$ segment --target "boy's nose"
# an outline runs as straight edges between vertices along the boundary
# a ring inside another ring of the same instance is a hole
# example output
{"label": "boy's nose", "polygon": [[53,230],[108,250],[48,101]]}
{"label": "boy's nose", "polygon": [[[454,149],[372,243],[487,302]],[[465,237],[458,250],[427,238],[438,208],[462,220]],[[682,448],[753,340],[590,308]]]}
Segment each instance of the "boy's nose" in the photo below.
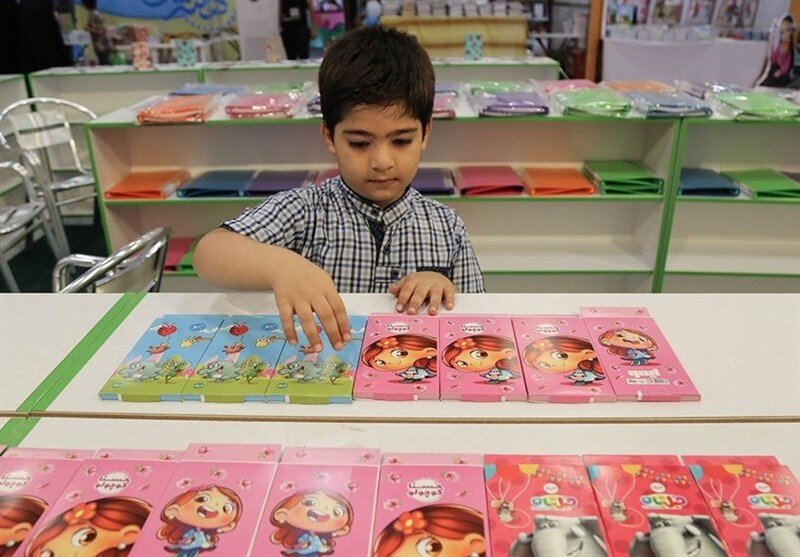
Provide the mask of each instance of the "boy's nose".
{"label": "boy's nose", "polygon": [[370,162],[372,170],[378,172],[384,172],[391,169],[393,166],[393,158],[387,148],[383,147],[378,147],[374,152]]}

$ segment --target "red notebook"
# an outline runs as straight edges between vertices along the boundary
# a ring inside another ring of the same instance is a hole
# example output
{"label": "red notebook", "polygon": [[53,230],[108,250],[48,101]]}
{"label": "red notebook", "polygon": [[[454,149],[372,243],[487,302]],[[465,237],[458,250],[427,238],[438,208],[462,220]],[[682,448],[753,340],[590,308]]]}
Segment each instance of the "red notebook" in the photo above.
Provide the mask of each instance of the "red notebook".
{"label": "red notebook", "polygon": [[169,197],[178,187],[189,180],[191,176],[188,171],[179,169],[148,172],[134,172],[130,174],[104,193],[105,199],[148,199]]}
{"label": "red notebook", "polygon": [[196,240],[195,238],[174,237],[170,239],[168,243],[164,266],[165,270],[177,270],[179,264],[181,260]]}
{"label": "red notebook", "polygon": [[514,170],[509,166],[501,165],[493,166],[460,166],[455,173],[455,185],[462,196],[516,195],[523,193],[525,189],[523,182]]}

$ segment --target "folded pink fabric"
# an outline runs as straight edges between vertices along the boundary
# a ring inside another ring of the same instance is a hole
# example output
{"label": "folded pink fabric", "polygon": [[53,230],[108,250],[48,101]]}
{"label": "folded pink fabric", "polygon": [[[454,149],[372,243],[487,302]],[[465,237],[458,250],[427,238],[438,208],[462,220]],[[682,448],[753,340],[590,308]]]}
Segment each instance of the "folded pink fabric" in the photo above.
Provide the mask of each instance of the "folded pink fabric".
{"label": "folded pink fabric", "polygon": [[522,181],[515,171],[510,166],[502,165],[492,166],[460,166],[455,173],[455,185],[462,196],[505,195],[519,195],[525,191],[525,187]]}
{"label": "folded pink fabric", "polygon": [[184,256],[195,241],[195,238],[186,238],[176,237],[170,239],[168,243],[164,266],[165,270],[176,270],[179,263]]}
{"label": "folded pink fabric", "polygon": [[278,117],[288,118],[292,116],[291,112],[293,108],[298,100],[297,96],[291,93],[283,92],[275,92],[271,93],[250,93],[239,95],[226,106],[225,110],[228,115],[233,118]]}

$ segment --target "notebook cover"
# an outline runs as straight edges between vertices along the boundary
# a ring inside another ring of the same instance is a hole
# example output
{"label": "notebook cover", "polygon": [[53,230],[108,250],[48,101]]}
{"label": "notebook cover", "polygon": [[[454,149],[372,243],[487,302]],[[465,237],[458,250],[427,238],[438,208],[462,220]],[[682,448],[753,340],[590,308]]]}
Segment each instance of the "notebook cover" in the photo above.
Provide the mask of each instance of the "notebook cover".
{"label": "notebook cover", "polygon": [[483,93],[473,98],[478,111],[481,115],[500,116],[529,115],[545,115],[549,113],[549,108],[539,94],[534,92],[510,92],[508,93],[497,93],[493,94]]}
{"label": "notebook cover", "polygon": [[702,495],[694,482],[688,469],[682,466],[654,466],[651,473],[645,473],[643,467],[637,464],[593,465],[588,468],[589,475],[601,512],[609,543],[609,553],[611,557],[649,557],[655,555],[695,555],[699,557],[725,557],[726,553],[718,532]]}
{"label": "notebook cover", "polygon": [[655,474],[655,469],[661,466],[681,466],[680,458],[676,455],[623,455],[619,454],[609,455],[590,455],[582,455],[582,460],[587,467],[594,465],[636,465],[640,467],[642,473],[646,476],[650,476]]}
{"label": "notebook cover", "polygon": [[634,102],[636,108],[648,117],[709,117],[713,114],[711,107],[684,93],[680,92],[631,91],[627,94]]}
{"label": "notebook cover", "polygon": [[283,92],[248,93],[238,96],[228,103],[225,108],[226,114],[233,118],[276,117],[286,118],[292,116],[292,110],[300,97],[296,92],[285,91]]}
{"label": "notebook cover", "polygon": [[800,198],[800,183],[796,182],[782,173],[772,169],[754,169],[750,170],[727,171],[722,174],[752,192],[755,198]]}
{"label": "notebook cover", "polygon": [[437,93],[435,96],[432,117],[438,119],[452,119],[456,117],[457,96],[450,94],[443,94]]}
{"label": "notebook cover", "polygon": [[12,447],[8,447],[3,454],[4,457],[43,459],[80,460],[91,458],[95,455],[96,451],[91,449],[70,449],[48,448]]}
{"label": "notebook cover", "polygon": [[529,194],[533,196],[576,195],[593,195],[595,191],[594,185],[587,179],[579,169],[571,168],[550,168],[524,167],[523,172],[523,180]]}
{"label": "notebook cover", "polygon": [[138,401],[181,400],[181,394],[188,380],[195,372],[195,368],[226,316],[180,315],[166,315],[153,321],[100,391],[99,395],[102,400]]}
{"label": "notebook cover", "polygon": [[216,95],[188,95],[186,96],[176,96],[157,101],[141,109],[137,115],[137,121],[142,124],[153,123],[195,123],[204,122],[215,108]]}
{"label": "notebook cover", "polygon": [[528,399],[515,341],[511,317],[495,315],[448,315],[440,318],[439,335],[439,367],[441,398],[474,401],[490,402]]}
{"label": "notebook cover", "polygon": [[180,238],[174,237],[169,239],[164,265],[164,270],[177,270],[180,262],[189,250],[198,240],[194,238]]}
{"label": "notebook cover", "polygon": [[[277,466],[279,447],[275,445],[210,445],[206,446],[190,445],[186,452],[191,457],[177,464],[164,491],[154,507],[154,511],[143,528],[136,548],[130,557],[144,557],[169,556],[192,557],[204,554],[226,556],[248,555],[251,550],[257,527]],[[198,451],[204,448],[217,456],[204,458]],[[232,453],[231,457],[226,456],[226,452]]]}
{"label": "notebook cover", "polygon": [[721,535],[728,548],[730,557],[780,557],[799,554],[800,546],[800,506],[800,486],[788,467],[772,465],[746,465],[731,463],[690,465],[691,472],[704,497]]}
{"label": "notebook cover", "polygon": [[291,171],[269,170],[262,170],[255,174],[246,187],[246,195],[251,196],[258,196],[269,195],[296,188],[303,186],[308,177],[308,171]]}
{"label": "notebook cover", "polygon": [[590,89],[598,88],[597,84],[591,81],[583,79],[567,79],[565,80],[541,80],[537,82],[540,88],[546,95],[550,95],[553,91],[567,90]]}
{"label": "notebook cover", "polygon": [[755,91],[747,92],[720,92],[715,95],[716,99],[732,107],[737,113],[736,119],[792,119],[800,117],[800,107],[771,93]]}
{"label": "notebook cover", "polygon": [[185,386],[181,395],[184,401],[225,402],[265,402],[267,388],[286,340],[278,316],[260,315],[232,315],[223,322]]}
{"label": "notebook cover", "polygon": [[697,465],[701,466],[716,465],[740,465],[747,469],[751,474],[755,472],[754,468],[766,466],[779,466],[781,465],[777,458],[773,456],[763,455],[682,455],[681,459],[684,465],[688,466]]}
{"label": "notebook cover", "polygon": [[603,88],[560,90],[552,91],[551,98],[561,105],[564,115],[575,114],[618,115],[626,115],[631,110],[631,102],[619,93]]}
{"label": "notebook cover", "polygon": [[94,458],[104,460],[108,459],[125,460],[139,460],[176,461],[181,459],[185,452],[181,450],[175,451],[167,451],[148,449],[109,448],[101,448],[95,453]]}
{"label": "notebook cover", "polygon": [[589,339],[589,333],[582,319],[573,315],[531,315],[527,316],[513,316],[512,321],[528,394],[528,400],[532,402],[613,402],[616,398],[612,387],[607,379],[594,347]]}
{"label": "notebook cover", "polygon": [[227,197],[243,197],[248,185],[254,174],[254,170],[217,170],[215,171],[208,171],[196,177],[189,182],[178,188],[177,193],[179,197],[199,197],[204,196]]}
{"label": "notebook cover", "polygon": [[741,191],[731,180],[713,170],[697,168],[683,168],[681,171],[679,194],[683,196],[706,196],[729,197],[737,197]]}
{"label": "notebook cover", "polygon": [[439,399],[439,381],[437,364],[439,323],[438,317],[426,315],[411,316],[396,314],[371,314],[368,319],[355,379],[354,399],[401,400]]}
{"label": "notebook cover", "polygon": [[51,503],[18,551],[18,555],[40,556],[49,551],[54,555],[93,556],[114,553],[133,555],[141,538],[141,530],[166,486],[177,463],[173,461],[114,459],[90,459],[81,462],[69,481],[60,485],[63,489]]}
{"label": "notebook cover", "polygon": [[598,357],[619,400],[654,401],[700,401],[700,394],[656,323],[645,308],[609,308],[581,307],[581,314],[591,335]]}
{"label": "notebook cover", "polygon": [[381,453],[375,449],[286,447],[263,513],[251,557],[276,557],[280,555],[319,555],[349,557],[371,557],[371,541]]}
{"label": "notebook cover", "polygon": [[130,174],[104,193],[105,199],[156,199],[169,197],[181,185],[189,180],[191,176],[188,171],[180,169],[146,172],[134,172]]}
{"label": "notebook cover", "polygon": [[419,168],[412,182],[411,186],[421,193],[429,195],[451,195],[455,193],[452,181],[452,174],[449,169],[439,168]]}
{"label": "notebook cover", "polygon": [[495,165],[493,166],[460,166],[454,173],[456,187],[462,196],[495,195],[516,195],[524,192],[524,186],[519,177],[510,166]]}
{"label": "notebook cover", "polygon": [[662,194],[664,181],[653,174],[648,168],[638,161],[585,161],[583,171],[587,177],[600,187],[601,193],[608,194]]}
{"label": "notebook cover", "polygon": [[519,555],[551,555],[555,556],[606,557],[605,531],[589,479],[580,457],[497,455],[484,455],[484,470],[492,555],[498,556]]}
{"label": "notebook cover", "polygon": [[468,555],[472,552],[491,557],[488,522],[483,480],[483,456],[476,454],[434,454],[424,455],[401,453],[385,454],[380,473],[378,498],[373,531],[373,557],[397,557],[411,555],[419,548],[429,553],[441,546],[441,555]]}
{"label": "notebook cover", "polygon": [[280,356],[278,365],[270,381],[266,394],[267,402],[317,404],[352,403],[354,377],[366,323],[367,316],[349,315],[352,340],[344,345],[341,351],[335,351],[319,323],[315,321],[323,348],[321,352],[313,352],[299,322],[295,320],[298,344],[294,346],[286,343]]}
{"label": "notebook cover", "polygon": [[618,81],[611,80],[613,81],[605,81],[604,84],[613,89],[620,92],[625,93],[636,91],[661,93],[674,91],[674,88],[664,83],[653,80],[640,80]]}

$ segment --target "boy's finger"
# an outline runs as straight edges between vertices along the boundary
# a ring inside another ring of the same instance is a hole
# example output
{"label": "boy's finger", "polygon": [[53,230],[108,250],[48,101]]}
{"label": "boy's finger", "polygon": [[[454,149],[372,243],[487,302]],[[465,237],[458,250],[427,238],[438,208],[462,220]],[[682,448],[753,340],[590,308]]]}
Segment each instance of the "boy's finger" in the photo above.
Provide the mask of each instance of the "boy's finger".
{"label": "boy's finger", "polygon": [[428,311],[430,315],[437,315],[439,311],[443,296],[444,292],[443,286],[436,285],[431,288],[428,298],[429,300],[428,305],[429,303]]}
{"label": "boy's finger", "polygon": [[313,308],[333,348],[338,351],[343,348],[342,338],[339,330],[339,326],[329,302],[326,298],[322,298],[322,300],[314,304]]}
{"label": "boy's finger", "polygon": [[456,291],[454,286],[451,284],[444,287],[444,304],[446,309],[452,310],[454,306],[455,298]]}
{"label": "boy's finger", "polygon": [[405,311],[406,306],[414,291],[415,284],[410,281],[406,281],[399,293],[397,296],[396,312],[401,312]]}
{"label": "boy's finger", "polygon": [[289,304],[278,304],[278,308],[281,324],[287,341],[292,345],[297,345],[297,336],[294,324],[294,314],[293,307]]}
{"label": "boy's finger", "polygon": [[405,276],[404,278],[390,285],[388,289],[388,292],[396,296],[401,289],[405,280]]}
{"label": "boy's finger", "polygon": [[430,288],[429,286],[420,284],[416,288],[408,304],[408,308],[407,310],[408,314],[413,315],[417,314],[425,301],[428,295]]}
{"label": "boy's finger", "polygon": [[306,304],[300,308],[297,308],[297,314],[300,320],[301,326],[310,346],[317,352],[321,350],[322,346],[313,316],[311,308],[308,304]]}
{"label": "boy's finger", "polygon": [[327,296],[328,301],[334,314],[343,341],[348,342],[352,339],[351,328],[345,305],[342,300],[340,295],[337,292],[334,296],[333,294]]}

